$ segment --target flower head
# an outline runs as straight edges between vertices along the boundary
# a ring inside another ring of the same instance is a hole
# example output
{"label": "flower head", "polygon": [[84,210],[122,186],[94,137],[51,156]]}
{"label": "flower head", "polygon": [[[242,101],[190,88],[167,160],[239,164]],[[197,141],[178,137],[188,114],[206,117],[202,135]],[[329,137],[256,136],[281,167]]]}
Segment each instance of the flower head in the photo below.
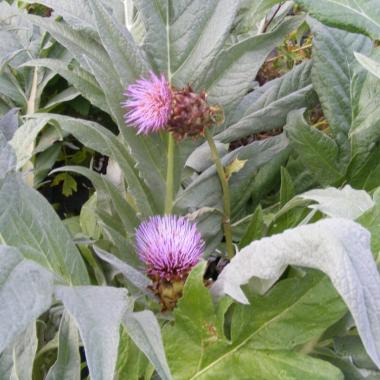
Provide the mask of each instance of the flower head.
{"label": "flower head", "polygon": [[136,244],[137,252],[140,258],[147,266],[147,272],[151,277],[168,281],[184,278],[188,273],[199,261],[204,249],[204,242],[195,225],[185,218],[171,215],[172,216],[155,216],[140,224],[136,233]]}
{"label": "flower head", "polygon": [[164,129],[169,120],[171,114],[172,96],[170,85],[163,74],[159,77],[150,71],[150,79],[140,79],[135,84],[129,85],[125,93],[127,100],[122,104],[126,110],[125,119],[126,122],[135,126],[139,134],[148,134],[152,132],[156,132]]}
{"label": "flower head", "polygon": [[179,141],[187,137],[194,139],[204,136],[205,130],[206,128],[210,128],[213,124],[220,125],[224,122],[224,116],[222,108],[216,105],[208,105],[206,92],[202,91],[199,93],[194,92],[190,85],[189,85],[184,88],[179,90],[175,89],[173,91],[173,95],[171,116],[166,128],[170,132],[171,132],[176,140]]}

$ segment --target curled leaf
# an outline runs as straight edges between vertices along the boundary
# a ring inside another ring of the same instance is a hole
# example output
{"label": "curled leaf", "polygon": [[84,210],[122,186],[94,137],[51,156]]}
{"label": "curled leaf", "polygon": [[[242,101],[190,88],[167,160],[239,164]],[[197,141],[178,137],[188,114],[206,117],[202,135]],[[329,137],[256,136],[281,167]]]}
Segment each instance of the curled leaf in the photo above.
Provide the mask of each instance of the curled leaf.
{"label": "curled leaf", "polygon": [[237,173],[238,172],[244,167],[247,161],[248,160],[240,160],[239,158],[235,158],[230,164],[225,167],[225,174],[227,178],[227,180],[230,178],[233,173]]}
{"label": "curled leaf", "polygon": [[277,280],[288,265],[295,265],[318,269],[327,274],[350,310],[366,350],[376,365],[380,368],[380,276],[370,250],[370,235],[368,231],[355,222],[346,219],[336,218],[331,218],[285,231],[284,233],[253,242],[239,252],[221,274],[212,289],[213,293],[218,296],[227,294],[241,303],[249,303],[240,286],[245,284],[253,277],[263,279],[265,283],[270,285]]}
{"label": "curled leaf", "polygon": [[306,200],[311,200],[318,203],[309,206],[309,208],[317,210],[331,217],[340,217],[354,220],[361,216],[365,212],[374,206],[374,202],[370,196],[366,191],[353,189],[350,185],[347,185],[341,189],[330,187],[323,189],[310,190],[300,195],[300,197]]}

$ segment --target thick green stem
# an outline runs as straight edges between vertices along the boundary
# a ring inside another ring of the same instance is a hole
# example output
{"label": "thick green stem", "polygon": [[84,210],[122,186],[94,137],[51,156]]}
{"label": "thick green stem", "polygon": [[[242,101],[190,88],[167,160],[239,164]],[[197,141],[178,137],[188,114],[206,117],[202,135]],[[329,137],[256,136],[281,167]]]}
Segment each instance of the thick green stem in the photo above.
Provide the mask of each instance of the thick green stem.
{"label": "thick green stem", "polygon": [[170,132],[168,139],[168,143],[167,166],[166,188],[165,209],[165,214],[169,214],[172,212],[173,204],[173,198],[174,176],[174,161],[175,143],[174,138]]}
{"label": "thick green stem", "polygon": [[230,192],[228,182],[225,171],[220,159],[219,154],[212,136],[210,130],[206,127],[205,133],[211,152],[212,159],[215,164],[218,176],[221,184],[223,195],[223,204],[224,208],[223,213],[223,225],[225,240],[226,242],[227,254],[230,259],[234,256],[234,251],[232,238],[231,217]]}

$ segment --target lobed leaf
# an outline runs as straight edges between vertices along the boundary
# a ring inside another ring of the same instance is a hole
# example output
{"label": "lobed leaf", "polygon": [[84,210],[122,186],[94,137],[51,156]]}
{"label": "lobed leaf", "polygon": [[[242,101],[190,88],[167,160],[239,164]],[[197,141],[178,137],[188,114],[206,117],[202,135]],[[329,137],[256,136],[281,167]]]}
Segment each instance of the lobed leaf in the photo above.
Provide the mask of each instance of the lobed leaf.
{"label": "lobed leaf", "polygon": [[288,115],[287,125],[285,127],[285,131],[290,141],[291,145],[302,158],[302,162],[307,169],[309,169],[316,181],[322,185],[327,185],[340,182],[344,175],[338,164],[338,155],[339,151],[336,141],[324,133],[313,127],[308,125],[303,117],[304,109],[301,110],[293,111]]}
{"label": "lobed leaf", "polygon": [[241,303],[249,302],[239,286],[246,283],[250,278],[257,277],[270,283],[277,279],[285,269],[287,265],[296,265],[319,269],[329,276],[333,284],[347,305],[355,321],[357,328],[368,353],[377,366],[380,366],[379,328],[380,308],[380,298],[377,290],[380,285],[380,277],[370,250],[370,236],[368,231],[354,222],[344,219],[332,218],[286,231],[282,234],[259,240],[252,243],[246,247],[236,255],[222,273],[213,287],[214,294],[228,294]]}
{"label": "lobed leaf", "polygon": [[308,340],[315,334],[319,334],[343,315],[346,309],[325,277],[318,275],[307,276],[303,279],[295,278],[284,281],[266,296],[251,296],[251,306],[235,305],[229,313],[231,324],[231,341],[224,336],[225,314],[230,305],[228,299],[221,300],[219,305],[213,304],[209,293],[203,282],[204,264],[200,264],[190,274],[184,288],[184,293],[175,310],[175,324],[164,328],[165,345],[169,363],[174,379],[200,379],[239,378],[278,380],[289,377],[300,379],[308,378],[317,379],[343,379],[340,371],[328,364],[289,350]]}
{"label": "lobed leaf", "polygon": [[341,189],[330,187],[323,189],[319,189],[311,190],[298,196],[303,199],[317,202],[309,206],[310,209],[317,210],[331,217],[345,218],[347,219],[354,220],[358,218],[368,210],[372,208],[375,204],[374,202],[368,193],[362,190],[355,190],[349,185],[347,185]]}

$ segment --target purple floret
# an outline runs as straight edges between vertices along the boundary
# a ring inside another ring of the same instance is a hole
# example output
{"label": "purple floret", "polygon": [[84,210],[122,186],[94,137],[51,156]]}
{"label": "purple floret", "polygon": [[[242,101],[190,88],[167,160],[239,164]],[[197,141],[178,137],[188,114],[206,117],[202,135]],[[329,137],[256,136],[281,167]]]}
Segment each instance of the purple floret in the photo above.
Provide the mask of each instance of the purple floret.
{"label": "purple floret", "polygon": [[171,216],[154,216],[140,224],[136,232],[136,246],[137,252],[140,258],[147,266],[147,271],[149,275],[163,279],[170,280],[177,277],[182,277],[188,273],[199,261],[204,251],[204,242],[194,223],[183,217]]}
{"label": "purple floret", "polygon": [[170,118],[172,103],[172,92],[169,84],[163,74],[159,77],[150,71],[150,79],[142,78],[135,83],[128,86],[127,90],[124,95],[128,98],[122,105],[126,109],[125,122],[135,127],[139,134],[148,134],[153,132],[157,132],[164,129]]}

